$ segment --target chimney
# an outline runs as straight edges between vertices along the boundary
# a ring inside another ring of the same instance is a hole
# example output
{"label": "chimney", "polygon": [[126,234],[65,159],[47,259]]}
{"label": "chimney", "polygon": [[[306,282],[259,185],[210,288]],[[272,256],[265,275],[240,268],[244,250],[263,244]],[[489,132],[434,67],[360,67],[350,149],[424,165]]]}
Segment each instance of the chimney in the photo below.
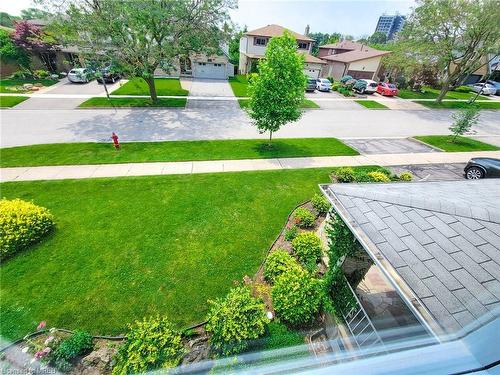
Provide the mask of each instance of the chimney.
{"label": "chimney", "polygon": [[305,34],[303,35],[308,36],[310,31],[310,26],[308,25],[306,25],[305,32]]}

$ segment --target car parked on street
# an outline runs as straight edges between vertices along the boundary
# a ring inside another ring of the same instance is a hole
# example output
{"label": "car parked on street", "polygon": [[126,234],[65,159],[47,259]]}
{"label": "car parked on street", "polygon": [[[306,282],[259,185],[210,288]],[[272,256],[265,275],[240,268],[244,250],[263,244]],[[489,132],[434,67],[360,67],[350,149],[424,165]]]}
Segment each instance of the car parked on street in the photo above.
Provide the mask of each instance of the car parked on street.
{"label": "car parked on street", "polygon": [[377,82],[367,79],[359,79],[353,87],[353,90],[360,94],[372,94],[376,92],[377,90]]}
{"label": "car parked on street", "polygon": [[464,175],[466,179],[500,178],[500,160],[492,158],[472,158],[467,164],[464,170]]}
{"label": "car parked on street", "polygon": [[491,85],[495,87],[496,89],[495,95],[500,95],[500,82],[499,82],[492,80],[487,80],[486,83]]}
{"label": "car parked on street", "polygon": [[327,79],[323,78],[318,78],[316,81],[316,89],[319,91],[323,91],[328,92],[330,91],[332,87],[332,83]]}
{"label": "car parked on street", "polygon": [[497,88],[494,86],[488,83],[477,83],[470,86],[473,92],[479,93],[483,95],[489,95],[496,94]]}
{"label": "car parked on street", "polygon": [[316,79],[312,78],[309,78],[307,79],[306,90],[304,91],[309,92],[314,92],[316,89]]}
{"label": "car parked on street", "polygon": [[381,95],[384,96],[395,96],[398,94],[398,90],[396,86],[396,85],[389,83],[381,82],[379,83],[378,83],[376,91]]}
{"label": "car parked on street", "polygon": [[70,82],[75,83],[87,83],[91,81],[95,78],[95,73],[92,69],[88,68],[74,68],[68,73],[67,77]]}
{"label": "car parked on street", "polygon": [[119,80],[121,79],[121,74],[114,69],[113,67],[109,66],[101,70],[100,75],[96,77],[97,82],[102,84],[103,82],[108,83],[114,83]]}

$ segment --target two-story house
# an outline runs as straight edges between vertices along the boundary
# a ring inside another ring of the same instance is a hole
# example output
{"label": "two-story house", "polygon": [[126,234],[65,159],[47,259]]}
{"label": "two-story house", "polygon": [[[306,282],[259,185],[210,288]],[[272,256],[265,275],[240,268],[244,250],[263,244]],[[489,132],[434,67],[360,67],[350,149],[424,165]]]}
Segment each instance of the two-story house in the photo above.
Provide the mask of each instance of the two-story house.
{"label": "two-story house", "polygon": [[246,32],[240,40],[240,45],[239,74],[246,74],[255,71],[258,60],[264,58],[267,44],[272,37],[284,35],[283,34],[286,29],[296,38],[298,46],[298,52],[304,54],[304,71],[306,75],[312,78],[317,78],[321,75],[322,67],[326,62],[311,55],[311,51],[314,40],[306,36],[287,29],[281,26],[272,24],[255,30]]}
{"label": "two-story house", "polygon": [[322,59],[327,64],[322,71],[321,77],[332,77],[337,80],[348,74],[357,79],[369,79],[376,80],[378,72],[380,68],[382,57],[390,53],[390,51],[385,51],[377,50],[357,42],[344,40],[337,43],[324,45],[319,47],[318,57]]}

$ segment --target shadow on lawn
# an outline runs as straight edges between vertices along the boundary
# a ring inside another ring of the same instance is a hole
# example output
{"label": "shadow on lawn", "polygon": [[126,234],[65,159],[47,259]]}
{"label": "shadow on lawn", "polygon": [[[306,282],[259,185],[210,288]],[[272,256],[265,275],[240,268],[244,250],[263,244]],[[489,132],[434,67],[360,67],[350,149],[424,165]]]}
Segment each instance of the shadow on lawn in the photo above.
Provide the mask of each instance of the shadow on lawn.
{"label": "shadow on lawn", "polygon": [[273,140],[270,145],[269,140],[264,140],[260,143],[252,148],[261,156],[265,158],[269,158],[278,157],[283,154],[293,155],[297,155],[306,154],[307,148],[295,145],[289,144],[284,143],[278,140]]}

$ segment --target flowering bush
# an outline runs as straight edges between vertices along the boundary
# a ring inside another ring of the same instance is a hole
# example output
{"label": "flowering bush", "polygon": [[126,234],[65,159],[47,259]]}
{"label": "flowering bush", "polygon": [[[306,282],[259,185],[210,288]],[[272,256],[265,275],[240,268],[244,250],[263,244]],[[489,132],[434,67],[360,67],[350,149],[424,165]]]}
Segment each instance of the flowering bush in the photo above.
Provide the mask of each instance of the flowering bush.
{"label": "flowering bush", "polygon": [[305,208],[298,208],[295,212],[294,216],[294,220],[297,226],[301,227],[302,228],[309,228],[313,226],[315,221],[315,217],[311,211]]}
{"label": "flowering bush", "polygon": [[330,204],[326,198],[321,194],[316,194],[312,197],[311,202],[315,210],[316,209],[317,210],[319,214],[326,214],[330,208]]}
{"label": "flowering bush", "polygon": [[316,269],[317,263],[320,260],[322,253],[321,239],[314,233],[310,232],[305,232],[299,234],[292,242],[293,250],[301,264],[303,264],[306,269],[312,272]]}
{"label": "flowering bush", "polygon": [[17,199],[12,200],[2,199],[0,202],[0,260],[4,260],[17,252],[38,241],[45,235],[52,230],[55,225],[51,214],[48,209],[36,205],[32,203]]}
{"label": "flowering bush", "polygon": [[355,179],[355,173],[352,167],[342,167],[337,169],[336,169],[334,173],[333,173],[337,181],[342,183],[346,183],[353,182]]}
{"label": "flowering bush", "polygon": [[371,171],[373,172],[368,172],[367,174],[371,181],[376,182],[389,182],[391,181],[388,175],[382,172],[378,171]]}
{"label": "flowering bush", "polygon": [[413,177],[413,175],[409,172],[404,172],[399,175],[399,179],[402,181],[412,181]]}
{"label": "flowering bush", "polygon": [[325,296],[325,289],[321,280],[313,277],[306,271],[300,267],[294,267],[283,273],[276,278],[274,286],[272,288],[272,294],[273,304],[277,317],[284,322],[294,326],[312,322],[322,306]]}
{"label": "flowering bush", "polygon": [[133,373],[139,373],[148,372],[156,368],[171,368],[177,366],[180,362],[185,352],[184,346],[181,341],[181,334],[177,331],[166,317],[157,316],[137,321],[133,324],[129,326],[129,330],[126,336],[127,340],[120,348],[115,358],[116,363],[113,369],[113,374],[125,375]]}
{"label": "flowering bush", "polygon": [[267,281],[272,282],[274,281],[276,277],[287,271],[288,269],[299,266],[295,259],[284,249],[277,249],[269,254],[265,262],[264,272],[264,276]]}
{"label": "flowering bush", "polygon": [[224,299],[219,298],[215,301],[208,301],[211,307],[207,317],[207,324],[205,327],[207,332],[211,333],[210,344],[218,351],[225,355],[235,354],[247,348],[248,344],[248,340],[255,339],[264,334],[266,326],[269,321],[265,312],[265,306],[261,299],[253,297],[249,288],[244,286],[240,286],[232,289]]}

